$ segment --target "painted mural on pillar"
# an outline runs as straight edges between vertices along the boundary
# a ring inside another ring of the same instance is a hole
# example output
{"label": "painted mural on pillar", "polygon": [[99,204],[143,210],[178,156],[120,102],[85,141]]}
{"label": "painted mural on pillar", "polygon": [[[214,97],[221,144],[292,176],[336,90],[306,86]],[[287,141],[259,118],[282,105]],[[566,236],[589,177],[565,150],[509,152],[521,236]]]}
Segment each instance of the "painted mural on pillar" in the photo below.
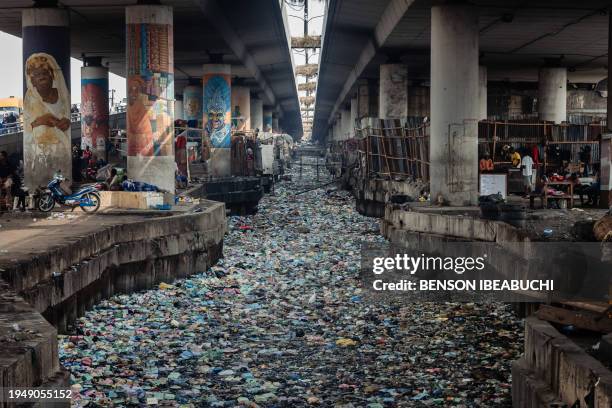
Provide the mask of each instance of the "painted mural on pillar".
{"label": "painted mural on pillar", "polygon": [[205,134],[210,139],[211,147],[216,148],[230,148],[231,134],[231,93],[230,76],[225,74],[205,74],[203,82],[203,121]]}
{"label": "painted mural on pillar", "polygon": [[31,147],[24,150],[24,160],[34,172],[48,172],[53,165],[53,157],[70,157],[70,94],[66,84],[64,73],[52,55],[45,53],[34,53],[28,57],[25,63],[26,83],[26,90],[24,100],[24,144]]}
{"label": "painted mural on pillar", "polygon": [[106,148],[106,143],[109,133],[108,110],[108,79],[104,78],[89,79],[83,78],[81,81],[81,133],[82,137],[81,144],[83,149],[88,146],[94,151],[103,152]]}
{"label": "painted mural on pillar", "polygon": [[272,113],[268,113],[270,114],[264,114],[263,123],[263,127],[265,132],[272,132],[273,122],[273,117]]}
{"label": "painted mural on pillar", "polygon": [[190,86],[184,89],[183,94],[183,106],[185,119],[190,123],[190,127],[197,127],[199,122],[202,118],[202,95],[200,87]]}
{"label": "painted mural on pillar", "polygon": [[128,92],[127,130],[128,136],[128,156],[173,156],[174,140],[173,115],[174,99],[173,56],[167,52],[172,49],[172,26],[164,24],[127,24]]}

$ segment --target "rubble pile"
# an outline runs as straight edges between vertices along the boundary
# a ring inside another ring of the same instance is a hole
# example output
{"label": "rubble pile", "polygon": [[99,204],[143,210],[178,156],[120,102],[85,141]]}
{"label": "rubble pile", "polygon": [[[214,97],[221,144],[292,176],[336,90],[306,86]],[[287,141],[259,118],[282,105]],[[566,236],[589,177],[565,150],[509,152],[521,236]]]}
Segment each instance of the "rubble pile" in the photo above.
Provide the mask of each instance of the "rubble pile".
{"label": "rubble pile", "polygon": [[319,406],[325,407],[510,406],[510,362],[519,356],[522,345],[522,328],[507,306],[500,304],[369,304],[357,280],[362,242],[383,243],[383,239],[378,233],[377,220],[362,217],[355,211],[352,197],[330,186],[294,195],[312,186],[315,175],[305,168],[301,179],[295,165],[291,179],[276,185],[274,195],[264,197],[255,216],[230,218],[230,232],[224,243],[224,260],[208,271],[185,280],[160,284],[159,289],[115,297],[104,301],[78,321],[74,335],[61,337],[60,355],[63,365],[71,371],[74,390],[78,390],[77,406],[284,407]]}

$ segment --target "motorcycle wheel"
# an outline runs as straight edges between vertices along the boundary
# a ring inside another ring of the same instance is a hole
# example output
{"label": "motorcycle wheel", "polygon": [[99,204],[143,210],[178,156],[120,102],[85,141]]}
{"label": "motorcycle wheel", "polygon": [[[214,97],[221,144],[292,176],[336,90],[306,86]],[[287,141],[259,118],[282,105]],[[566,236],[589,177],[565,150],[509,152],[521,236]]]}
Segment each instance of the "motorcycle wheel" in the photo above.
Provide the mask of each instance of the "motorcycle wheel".
{"label": "motorcycle wheel", "polygon": [[38,209],[43,212],[47,212],[51,211],[54,207],[55,205],[55,201],[51,193],[44,193],[39,197],[38,202]]}
{"label": "motorcycle wheel", "polygon": [[89,213],[93,213],[97,211],[99,209],[101,201],[100,197],[97,193],[91,192],[92,193],[87,193],[82,197],[85,199],[90,201],[93,205],[89,206],[85,206],[81,205],[80,207],[84,212]]}

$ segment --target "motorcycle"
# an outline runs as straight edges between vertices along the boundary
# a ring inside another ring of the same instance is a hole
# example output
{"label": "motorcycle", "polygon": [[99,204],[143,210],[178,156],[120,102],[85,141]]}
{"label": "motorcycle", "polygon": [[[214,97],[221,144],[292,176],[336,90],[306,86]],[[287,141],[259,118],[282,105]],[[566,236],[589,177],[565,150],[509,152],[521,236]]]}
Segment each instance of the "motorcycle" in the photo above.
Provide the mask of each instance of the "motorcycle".
{"label": "motorcycle", "polygon": [[93,185],[85,186],[75,193],[67,195],[60,187],[61,182],[67,180],[62,174],[58,172],[54,176],[45,189],[40,192],[37,201],[37,206],[40,211],[45,212],[49,212],[55,207],[56,203],[73,208],[80,207],[84,212],[91,213],[95,212],[99,209],[101,201],[98,191]]}

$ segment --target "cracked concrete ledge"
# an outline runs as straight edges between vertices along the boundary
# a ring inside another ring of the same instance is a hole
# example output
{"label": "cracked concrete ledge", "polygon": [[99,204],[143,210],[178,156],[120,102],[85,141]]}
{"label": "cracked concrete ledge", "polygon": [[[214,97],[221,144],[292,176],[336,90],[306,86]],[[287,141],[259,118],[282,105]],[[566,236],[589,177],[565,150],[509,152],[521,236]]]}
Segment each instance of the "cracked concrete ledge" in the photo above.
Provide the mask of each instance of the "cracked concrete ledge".
{"label": "cracked concrete ledge", "polygon": [[[205,270],[222,256],[223,239],[227,228],[224,203],[208,202],[204,211],[158,217],[145,217],[141,220],[108,226],[41,253],[21,256],[10,263],[4,261],[0,278],[0,387],[14,387],[68,388],[70,375],[59,365],[57,333],[65,331],[69,324],[98,302],[116,293],[129,293],[154,287],[161,282],[170,282]],[[0,408],[10,406],[0,401]],[[54,406],[68,406],[60,403]]]}
{"label": "cracked concrete ledge", "polygon": [[549,323],[530,316],[525,322],[525,352],[521,359],[513,364],[513,408],[558,407],[576,407],[607,408],[612,407],[612,372],[596,359],[588,354],[568,338],[560,333]]}
{"label": "cracked concrete ledge", "polygon": [[405,195],[415,199],[419,198],[420,191],[427,185],[419,182],[412,182],[378,179],[358,179],[354,177],[350,177],[347,182],[356,200],[356,209],[360,214],[371,217],[382,218],[385,213],[385,206],[390,200],[392,196],[401,195]]}

